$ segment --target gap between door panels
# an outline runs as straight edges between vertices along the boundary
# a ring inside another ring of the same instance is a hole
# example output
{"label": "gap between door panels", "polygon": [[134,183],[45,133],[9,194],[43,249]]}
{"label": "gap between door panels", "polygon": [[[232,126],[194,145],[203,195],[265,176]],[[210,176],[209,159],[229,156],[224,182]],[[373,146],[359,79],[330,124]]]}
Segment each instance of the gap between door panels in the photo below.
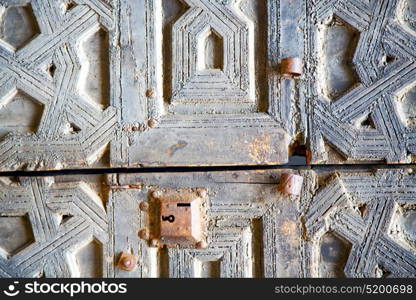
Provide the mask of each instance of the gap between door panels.
{"label": "gap between door panels", "polygon": [[60,170],[38,171],[14,171],[0,172],[0,177],[45,177],[67,175],[89,175],[112,174],[125,173],[123,174],[134,173],[138,174],[153,173],[185,173],[208,172],[246,171],[260,170],[278,170],[283,169],[300,170],[329,171],[366,171],[382,169],[401,169],[416,168],[416,163],[404,164],[390,164],[374,163],[352,164],[330,164],[324,165],[304,164],[288,163],[290,164],[276,165],[245,165],[233,166],[229,165],[213,166],[198,166],[176,167],[157,167],[135,168],[111,168],[89,169],[72,169]]}

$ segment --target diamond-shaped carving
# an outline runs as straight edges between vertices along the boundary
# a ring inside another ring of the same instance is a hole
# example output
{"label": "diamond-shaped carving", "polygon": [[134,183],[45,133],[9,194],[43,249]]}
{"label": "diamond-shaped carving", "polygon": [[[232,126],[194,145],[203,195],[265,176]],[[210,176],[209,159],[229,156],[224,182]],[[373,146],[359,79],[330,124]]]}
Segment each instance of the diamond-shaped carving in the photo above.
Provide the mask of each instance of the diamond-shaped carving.
{"label": "diamond-shaped carving", "polygon": [[12,257],[35,241],[34,236],[30,222],[27,215],[15,217],[14,216],[6,217],[0,217],[0,254],[2,254],[8,258]]}
{"label": "diamond-shaped carving", "polygon": [[0,39],[7,43],[12,48],[16,50],[23,47],[37,35],[40,33],[40,29],[33,12],[32,8],[30,4],[22,6],[16,6],[0,7],[0,13],[3,12],[0,17]]}

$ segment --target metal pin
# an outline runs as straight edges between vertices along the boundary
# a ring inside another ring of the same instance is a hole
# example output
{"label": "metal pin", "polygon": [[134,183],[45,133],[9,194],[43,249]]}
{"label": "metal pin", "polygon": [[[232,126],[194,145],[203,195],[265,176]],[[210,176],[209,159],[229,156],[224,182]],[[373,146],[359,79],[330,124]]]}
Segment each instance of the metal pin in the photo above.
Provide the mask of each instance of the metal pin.
{"label": "metal pin", "polygon": [[281,177],[278,188],[278,190],[284,194],[289,195],[299,196],[301,193],[303,182],[303,177],[298,175],[286,173],[283,173]]}
{"label": "metal pin", "polygon": [[293,57],[288,57],[290,58],[286,58],[282,59],[280,67],[281,73],[283,76],[290,77],[298,77],[302,75],[303,71],[303,61],[301,58]]}
{"label": "metal pin", "polygon": [[133,271],[137,264],[137,260],[135,256],[130,253],[126,252],[122,252],[122,253],[118,262],[117,267],[123,270],[128,271]]}

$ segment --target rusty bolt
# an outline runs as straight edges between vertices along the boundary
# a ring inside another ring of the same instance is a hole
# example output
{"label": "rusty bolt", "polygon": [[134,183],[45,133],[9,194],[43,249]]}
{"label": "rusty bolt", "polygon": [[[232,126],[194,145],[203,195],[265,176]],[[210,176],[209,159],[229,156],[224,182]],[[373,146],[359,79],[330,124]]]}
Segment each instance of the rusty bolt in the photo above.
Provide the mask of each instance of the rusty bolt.
{"label": "rusty bolt", "polygon": [[161,192],[159,191],[153,191],[152,194],[151,194],[154,199],[157,199],[161,197]]}
{"label": "rusty bolt", "polygon": [[155,128],[156,127],[158,123],[156,119],[150,119],[148,122],[148,126],[151,128]]}
{"label": "rusty bolt", "polygon": [[292,77],[297,77],[302,75],[303,71],[303,61],[301,58],[293,57],[288,57],[290,58],[286,58],[282,59],[280,67],[281,73],[283,76]]}
{"label": "rusty bolt", "polygon": [[299,196],[302,190],[303,178],[302,176],[287,173],[283,173],[281,177],[278,188],[278,190],[284,194],[288,195],[292,195]]}
{"label": "rusty bolt", "polygon": [[153,99],[155,97],[155,93],[153,89],[147,89],[146,92],[146,97]]}
{"label": "rusty bolt", "polygon": [[152,239],[150,242],[150,246],[153,247],[160,247],[160,240],[158,239]]}
{"label": "rusty bolt", "polygon": [[203,189],[199,189],[197,192],[197,195],[202,198],[206,197],[207,195],[207,191]]}
{"label": "rusty bolt", "polygon": [[142,201],[139,205],[140,210],[146,212],[149,210],[149,203],[146,201]]}
{"label": "rusty bolt", "polygon": [[139,237],[144,240],[149,240],[150,237],[149,230],[146,228],[142,229],[141,229],[138,234]]}
{"label": "rusty bolt", "polygon": [[126,271],[131,271],[135,268],[137,264],[137,260],[135,256],[127,252],[123,252],[121,255],[117,265],[118,267],[119,268]]}
{"label": "rusty bolt", "polygon": [[206,249],[208,245],[207,244],[205,241],[201,241],[197,243],[196,246],[197,249]]}

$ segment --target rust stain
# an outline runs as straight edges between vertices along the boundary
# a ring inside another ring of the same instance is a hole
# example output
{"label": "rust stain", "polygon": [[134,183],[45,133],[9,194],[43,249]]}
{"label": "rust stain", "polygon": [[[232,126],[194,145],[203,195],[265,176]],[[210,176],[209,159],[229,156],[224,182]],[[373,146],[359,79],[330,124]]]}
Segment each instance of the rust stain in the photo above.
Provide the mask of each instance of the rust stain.
{"label": "rust stain", "polygon": [[131,184],[129,185],[109,185],[108,188],[111,189],[117,190],[130,189],[137,189],[139,190],[143,188],[143,185],[139,184]]}
{"label": "rust stain", "polygon": [[280,229],[281,233],[286,236],[296,235],[297,231],[297,225],[296,223],[292,221],[287,220],[281,225]]}
{"label": "rust stain", "polygon": [[285,241],[291,249],[295,249],[300,246],[299,245],[299,239],[300,239],[299,235],[298,226],[294,221],[287,220],[283,222],[283,223],[280,227],[280,231],[285,238],[284,239]]}
{"label": "rust stain", "polygon": [[262,133],[260,137],[256,138],[248,145],[249,155],[252,159],[258,163],[262,163],[266,161],[267,161],[268,158],[271,151],[271,145],[270,136],[266,135],[267,134]]}
{"label": "rust stain", "polygon": [[179,141],[178,143],[172,146],[167,150],[167,154],[171,157],[179,150],[183,149],[184,148],[188,145],[188,143],[184,141]]}

